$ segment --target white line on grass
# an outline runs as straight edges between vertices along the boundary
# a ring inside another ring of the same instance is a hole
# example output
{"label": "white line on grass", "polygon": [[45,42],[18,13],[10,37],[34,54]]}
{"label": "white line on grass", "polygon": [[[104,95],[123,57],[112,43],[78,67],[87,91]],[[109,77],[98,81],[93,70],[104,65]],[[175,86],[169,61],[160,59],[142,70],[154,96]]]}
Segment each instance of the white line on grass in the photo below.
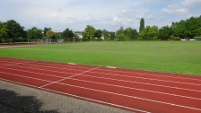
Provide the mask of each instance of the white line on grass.
{"label": "white line on grass", "polygon": [[105,66],[108,68],[111,68],[114,69],[118,67],[109,66]]}

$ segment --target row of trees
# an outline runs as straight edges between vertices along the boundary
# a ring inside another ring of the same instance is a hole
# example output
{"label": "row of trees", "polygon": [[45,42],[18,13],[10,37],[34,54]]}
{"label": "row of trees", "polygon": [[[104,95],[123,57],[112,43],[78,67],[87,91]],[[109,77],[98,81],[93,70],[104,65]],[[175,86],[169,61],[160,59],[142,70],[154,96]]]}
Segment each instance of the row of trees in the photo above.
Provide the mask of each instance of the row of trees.
{"label": "row of trees", "polygon": [[[188,39],[193,38],[197,36],[201,36],[201,16],[199,17],[192,17],[186,20],[182,20],[179,22],[172,22],[172,26],[164,26],[159,29],[157,26],[146,26],[145,28],[145,20],[142,18],[140,22],[140,26],[139,31],[138,33],[136,29],[130,28],[126,28],[120,27],[116,32],[112,32],[108,31],[105,28],[104,30],[96,29],[93,26],[87,25],[82,34],[82,39],[83,41],[96,40],[117,40],[121,41],[128,40],[171,40],[169,39],[175,40],[179,40],[182,38]],[[65,40],[66,41],[77,41],[81,40],[81,38],[71,30],[67,28],[63,32],[59,33],[53,32],[51,28],[46,28],[46,26],[43,30],[36,27],[30,28],[32,29],[25,30],[24,27],[14,20],[9,20],[6,22],[1,22],[0,20],[0,42],[8,42],[8,43],[12,41],[13,43],[16,41],[26,41],[32,39],[52,38],[51,39],[57,38],[61,38]]]}

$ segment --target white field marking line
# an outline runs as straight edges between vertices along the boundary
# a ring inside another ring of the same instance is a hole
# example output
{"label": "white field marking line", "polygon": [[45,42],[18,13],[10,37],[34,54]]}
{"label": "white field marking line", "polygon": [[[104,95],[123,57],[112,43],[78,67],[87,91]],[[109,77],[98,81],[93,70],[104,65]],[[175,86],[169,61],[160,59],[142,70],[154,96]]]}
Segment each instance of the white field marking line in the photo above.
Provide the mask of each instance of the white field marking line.
{"label": "white field marking line", "polygon": [[146,92],[156,93],[161,94],[173,96],[178,97],[190,99],[197,100],[201,100],[201,98],[198,98],[186,96],[174,94],[162,92],[151,90],[142,89],[129,87],[117,85],[105,83],[97,82],[90,81],[86,80],[82,80],[76,79],[71,78],[71,80],[84,82],[89,83],[97,84],[100,85],[104,85],[117,87],[121,88],[134,90]]}
{"label": "white field marking line", "polygon": [[[164,75],[161,71],[161,73],[159,72],[158,71],[159,75],[155,74],[151,74],[136,72],[137,73],[132,72],[128,72],[113,70],[99,69],[97,70],[102,70],[112,72],[118,72],[128,74],[126,73],[131,74],[135,74],[133,75],[137,74],[142,75],[146,75],[157,76],[169,78],[175,78],[183,79],[188,80],[201,81],[201,80],[189,78],[177,77],[176,77],[177,75],[176,73],[176,76],[170,76],[166,75],[168,76]],[[166,74],[170,74],[172,73],[168,73]],[[185,76],[183,77],[187,77],[189,76]],[[140,71],[139,69],[138,71]],[[131,69],[131,71],[132,71],[132,70]],[[142,72],[143,72],[143,71],[142,70]],[[151,72],[151,71],[150,70],[150,72]]]}
{"label": "white field marking line", "polygon": [[[136,78],[149,80],[153,81],[157,81],[171,83],[183,84],[187,85],[186,84],[190,85],[194,85],[201,86],[201,84],[197,84],[184,82],[175,81],[163,80],[154,79],[143,77],[141,77],[131,76],[118,74],[106,73],[101,72],[97,74],[111,75],[112,76],[118,76],[130,78]],[[92,73],[96,73],[98,72],[89,72]]]}
{"label": "white field marking line", "polygon": [[87,90],[98,92],[109,94],[120,96],[121,96],[134,99],[145,101],[149,101],[150,102],[164,104],[168,105],[175,106],[188,109],[194,110],[201,111],[201,109],[199,108],[192,107],[180,105],[172,103],[166,102],[155,100],[144,98],[133,96],[126,95],[118,93],[115,93],[113,92],[100,90],[88,88],[78,86],[64,83],[57,83],[59,84],[67,86],[75,87]]}
{"label": "white field marking line", "polygon": [[77,65],[74,63],[67,63],[71,65]]}
{"label": "white field marking line", "polygon": [[11,73],[5,72],[0,72],[1,73],[11,76],[19,76],[25,78],[33,79],[41,81],[49,82],[53,82],[52,81],[41,79],[36,78],[32,77],[24,76],[25,75]]}
{"label": "white field marking line", "polygon": [[[137,78],[149,80],[156,81],[171,83],[183,84],[187,85],[186,84],[190,85],[194,85],[201,86],[201,84],[188,83],[186,82],[172,81],[163,80],[153,79],[142,77],[140,77],[130,76],[117,74],[103,73],[102,72],[97,74],[103,74],[108,75],[109,74],[113,76],[119,76],[133,78]],[[41,70],[46,71],[59,73],[66,74],[75,74],[73,73],[67,73],[65,72],[55,71],[44,69],[37,68],[31,67],[29,67],[18,65],[18,67],[23,67],[28,68]],[[98,73],[96,72],[89,72],[92,73]]]}
{"label": "white field marking line", "polygon": [[148,113],[152,113],[150,112],[138,109],[125,106],[118,105],[116,104],[110,103],[103,101],[90,98],[83,97],[76,95],[68,93],[62,92],[63,91],[52,90],[54,89],[40,88],[42,89],[50,92],[54,92],[54,93],[66,95],[77,98],[90,101],[98,103],[100,103],[113,106],[120,108],[121,108],[133,111],[141,112]]}
{"label": "white field marking line", "polygon": [[[75,87],[87,90],[95,91],[98,92],[110,94],[121,96],[128,97],[126,98],[131,98],[140,100],[152,102],[163,104],[174,106],[185,108],[190,109],[201,111],[201,109],[192,107],[184,106],[171,103],[164,102],[150,99],[143,98],[131,96],[117,93],[106,91],[93,89],[82,87],[74,85],[72,85],[64,83],[57,83],[59,84],[68,86]],[[42,89],[42,87],[38,87],[36,88]],[[44,80],[38,79],[42,81]],[[20,81],[19,83],[21,83]],[[32,86],[31,84],[30,86]]]}
{"label": "white field marking line", "polygon": [[73,77],[78,76],[83,74],[94,70],[100,68],[99,66],[94,68],[93,68],[89,70],[81,72],[82,73],[78,73],[68,77],[66,77],[60,80],[52,82],[49,83],[39,87],[40,88],[46,87],[46,86],[54,84],[65,80]]}
{"label": "white field marking line", "polygon": [[49,76],[61,78],[65,78],[65,77],[54,75],[42,73],[38,73],[27,71],[16,69],[11,68],[3,67],[0,66],[0,68],[2,68],[16,71],[21,72],[23,72],[33,74],[47,76]]}
{"label": "white field marking line", "polygon": [[123,82],[130,83],[140,84],[147,85],[156,86],[160,87],[164,87],[173,89],[177,89],[189,91],[197,92],[201,92],[201,90],[195,90],[183,88],[168,86],[158,84],[146,83],[142,82],[130,81],[125,80],[113,79],[104,77],[100,77],[87,75],[83,75],[81,76],[86,76],[96,78],[106,79],[110,80]]}
{"label": "white field marking line", "polygon": [[108,68],[113,68],[113,69],[118,67],[109,66],[105,66]]}

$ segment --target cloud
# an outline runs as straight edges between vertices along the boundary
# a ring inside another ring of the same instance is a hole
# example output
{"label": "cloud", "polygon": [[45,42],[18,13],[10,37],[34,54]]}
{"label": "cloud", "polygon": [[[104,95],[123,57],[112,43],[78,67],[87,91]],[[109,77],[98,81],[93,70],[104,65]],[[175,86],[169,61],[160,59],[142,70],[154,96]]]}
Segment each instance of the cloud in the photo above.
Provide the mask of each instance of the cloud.
{"label": "cloud", "polygon": [[139,28],[139,23],[141,18],[145,18],[146,25],[156,25],[158,26],[170,24],[171,22],[187,18],[187,14],[188,15],[196,16],[200,14],[201,10],[201,0],[140,0],[142,1],[136,0],[78,0],[26,0],[0,0],[0,21],[6,21],[10,19],[14,19],[27,29],[34,27],[38,27],[42,29],[45,27],[50,27],[54,30],[59,31],[69,28],[75,30],[83,30],[87,25],[91,25],[98,29],[106,29],[114,31],[120,28],[121,26],[125,28],[130,27],[134,28],[138,30]]}
{"label": "cloud", "polygon": [[182,14],[187,13],[188,10],[184,8],[165,8],[161,10],[164,12],[170,14]]}
{"label": "cloud", "polygon": [[184,0],[181,4],[191,9],[201,9],[201,6],[200,8],[201,4],[201,0]]}

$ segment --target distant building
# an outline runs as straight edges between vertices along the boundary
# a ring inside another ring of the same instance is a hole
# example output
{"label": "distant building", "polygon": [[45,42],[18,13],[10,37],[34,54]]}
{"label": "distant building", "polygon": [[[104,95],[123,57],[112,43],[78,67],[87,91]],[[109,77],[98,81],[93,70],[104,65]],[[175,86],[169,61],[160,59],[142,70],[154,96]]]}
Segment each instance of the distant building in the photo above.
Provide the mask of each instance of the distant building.
{"label": "distant building", "polygon": [[81,40],[83,37],[82,35],[83,31],[74,31],[75,34],[78,35],[78,36]]}

